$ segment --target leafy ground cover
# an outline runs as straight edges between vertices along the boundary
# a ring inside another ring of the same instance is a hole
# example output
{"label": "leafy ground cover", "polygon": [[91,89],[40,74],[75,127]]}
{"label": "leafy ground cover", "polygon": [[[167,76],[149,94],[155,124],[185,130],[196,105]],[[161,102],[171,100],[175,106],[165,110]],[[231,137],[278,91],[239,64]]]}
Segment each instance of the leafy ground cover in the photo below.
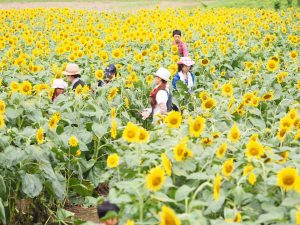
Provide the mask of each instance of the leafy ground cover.
{"label": "leafy ground cover", "polygon": [[[83,224],[67,209],[72,206],[94,206],[105,198],[121,206],[120,224],[184,224],[300,224],[299,140],[300,136],[299,100],[300,94],[299,55],[299,9],[290,9],[283,11],[244,9],[141,10],[135,13],[111,13],[64,9],[41,9],[1,10],[0,63],[1,76],[0,94],[0,220],[7,225],[19,220],[23,224]],[[171,112],[165,117],[156,118],[154,122],[141,119],[140,113],[148,104],[148,96],[153,86],[153,73],[161,66],[168,68],[173,76],[177,69],[177,48],[172,45],[171,32],[176,28],[183,30],[183,37],[196,64],[193,69],[197,84],[191,96],[183,85],[178,85],[179,92],[173,92],[173,99],[183,112]],[[61,78],[67,62],[77,62],[82,70],[82,78],[91,87],[80,87],[61,96],[53,104],[50,99],[53,93],[51,82],[56,78]],[[119,73],[118,78],[104,87],[98,89],[96,81],[103,78],[103,70],[108,63],[116,63]],[[99,190],[106,186],[110,189],[107,197],[99,194]]]}

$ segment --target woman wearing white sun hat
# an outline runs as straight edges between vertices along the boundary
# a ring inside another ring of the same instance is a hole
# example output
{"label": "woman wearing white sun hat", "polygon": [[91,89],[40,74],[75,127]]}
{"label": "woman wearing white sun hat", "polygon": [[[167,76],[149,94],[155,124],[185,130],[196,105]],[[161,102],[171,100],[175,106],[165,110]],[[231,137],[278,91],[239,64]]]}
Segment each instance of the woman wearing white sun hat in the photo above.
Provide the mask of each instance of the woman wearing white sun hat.
{"label": "woman wearing white sun hat", "polygon": [[67,76],[67,80],[72,84],[72,90],[75,90],[77,86],[81,85],[83,88],[85,85],[85,84],[81,79],[80,81],[81,73],[78,65],[74,63],[68,63],[66,67],[65,71],[63,71],[63,74]]}
{"label": "woman wearing white sun hat", "polygon": [[52,101],[56,101],[54,100],[60,95],[64,93],[68,86],[68,84],[64,81],[61,79],[55,79],[52,84],[51,88],[55,89],[54,90],[54,92],[52,96]]}
{"label": "woman wearing white sun hat", "polygon": [[190,72],[191,68],[191,66],[195,64],[195,62],[188,57],[181,57],[179,62],[177,63],[178,65],[178,71],[174,76],[172,81],[172,85],[175,91],[177,89],[176,85],[179,80],[185,83],[187,86],[189,90],[190,93],[195,83],[195,78],[194,74]]}
{"label": "woman wearing white sun hat", "polygon": [[156,87],[151,91],[150,96],[150,102],[151,108],[148,108],[144,110],[142,114],[143,118],[144,119],[145,119],[152,115],[154,116],[158,114],[159,114],[163,115],[167,113],[169,107],[168,106],[168,100],[170,99],[168,83],[171,74],[168,70],[162,67],[158,69],[159,70],[155,73],[156,79]]}

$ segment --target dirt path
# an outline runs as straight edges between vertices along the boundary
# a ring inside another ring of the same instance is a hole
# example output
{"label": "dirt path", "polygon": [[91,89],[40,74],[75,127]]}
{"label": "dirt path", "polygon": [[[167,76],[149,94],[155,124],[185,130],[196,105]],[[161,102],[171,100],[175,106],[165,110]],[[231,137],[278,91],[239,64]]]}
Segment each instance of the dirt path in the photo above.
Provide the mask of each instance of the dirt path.
{"label": "dirt path", "polygon": [[46,7],[45,8],[57,7],[75,9],[97,10],[98,11],[135,11],[144,8],[150,9],[154,9],[156,5],[159,5],[161,9],[174,8],[191,8],[201,6],[201,3],[196,1],[195,2],[189,1],[174,1],[176,2],[168,1],[153,2],[149,1],[137,1],[115,2],[109,1],[105,2],[99,1],[101,2],[78,2],[24,2],[4,3],[0,3],[0,9],[10,9],[14,8],[16,9]]}

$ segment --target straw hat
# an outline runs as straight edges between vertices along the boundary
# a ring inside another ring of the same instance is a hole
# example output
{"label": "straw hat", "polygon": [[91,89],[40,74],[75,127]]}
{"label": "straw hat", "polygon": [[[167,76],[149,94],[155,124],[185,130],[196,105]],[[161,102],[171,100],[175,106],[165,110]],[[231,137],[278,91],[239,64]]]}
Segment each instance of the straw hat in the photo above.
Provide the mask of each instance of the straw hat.
{"label": "straw hat", "polygon": [[167,81],[169,81],[170,75],[171,75],[169,71],[166,69],[162,67],[160,68],[159,68],[157,72],[156,71],[155,76],[159,77],[164,80]]}
{"label": "straw hat", "polygon": [[66,67],[65,71],[63,71],[63,74],[68,76],[71,75],[80,75],[80,70],[78,65],[74,63],[68,63]]}
{"label": "straw hat", "polygon": [[195,64],[195,62],[188,57],[181,57],[179,62],[176,64],[182,64],[188,66],[190,66]]}
{"label": "straw hat", "polygon": [[60,79],[55,79],[53,82],[51,87],[54,88],[67,89],[68,85],[64,80]]}

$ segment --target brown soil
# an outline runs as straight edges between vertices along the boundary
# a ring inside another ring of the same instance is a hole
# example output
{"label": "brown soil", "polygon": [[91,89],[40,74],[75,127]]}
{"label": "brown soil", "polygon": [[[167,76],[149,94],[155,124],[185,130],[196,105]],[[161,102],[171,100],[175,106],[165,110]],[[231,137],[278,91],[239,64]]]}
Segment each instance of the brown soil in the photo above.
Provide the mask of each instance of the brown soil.
{"label": "brown soil", "polygon": [[97,223],[98,222],[99,224],[99,220],[97,215],[97,211],[96,207],[93,207],[85,208],[78,206],[73,206],[69,208],[67,208],[67,210],[72,212],[75,213],[75,218],[77,218],[84,221],[89,221]]}
{"label": "brown soil", "polygon": [[201,3],[197,2],[190,1],[184,2],[186,1],[174,1],[176,2],[168,1],[161,1],[156,4],[156,2],[152,3],[151,1],[147,2],[148,1],[140,1],[112,2],[109,1],[105,2],[22,2],[4,3],[0,3],[0,9],[9,9],[16,8],[14,9],[33,8],[43,7],[46,8],[57,7],[64,8],[77,9],[81,9],[101,11],[135,11],[144,8],[150,9],[154,9],[156,5],[159,5],[161,9],[174,8],[181,8],[194,7],[201,6]]}

